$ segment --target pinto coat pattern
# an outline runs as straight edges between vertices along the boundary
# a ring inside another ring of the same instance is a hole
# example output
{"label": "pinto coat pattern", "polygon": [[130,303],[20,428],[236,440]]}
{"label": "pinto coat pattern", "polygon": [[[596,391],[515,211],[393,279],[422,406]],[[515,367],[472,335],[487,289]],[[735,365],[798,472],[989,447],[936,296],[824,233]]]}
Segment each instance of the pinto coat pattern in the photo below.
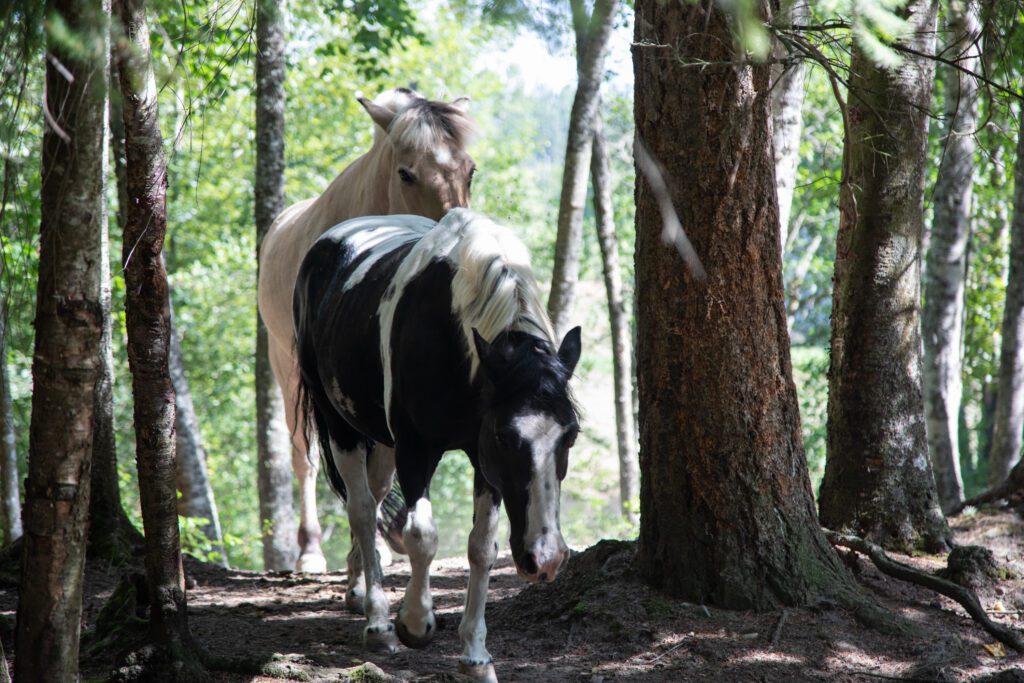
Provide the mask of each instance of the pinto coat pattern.
{"label": "pinto coat pattern", "polygon": [[[469,541],[470,575],[466,606],[459,632],[464,647],[459,668],[480,680],[494,680],[493,666],[485,642],[484,608],[490,568],[496,558],[498,510],[503,500],[511,527],[510,544],[518,572],[531,581],[552,581],[569,554],[559,527],[559,493],[578,428],[578,414],[567,385],[580,355],[580,328],[572,329],[557,347],[530,268],[527,250],[512,232],[467,209],[453,209],[438,223],[414,216],[368,217],[347,221],[326,232],[310,249],[299,272],[293,305],[304,406],[321,442],[325,468],[336,491],[347,499],[350,522],[363,558],[375,558],[373,547],[377,500],[373,492],[395,471],[409,510],[402,536],[413,571],[395,625],[391,625],[377,561],[363,561],[366,646],[373,650],[391,652],[401,643],[420,648],[432,639],[435,628],[428,572],[437,547],[437,534],[431,514],[429,482],[444,452],[464,450],[474,467],[474,524]],[[380,462],[374,444],[393,446],[394,462]]]}

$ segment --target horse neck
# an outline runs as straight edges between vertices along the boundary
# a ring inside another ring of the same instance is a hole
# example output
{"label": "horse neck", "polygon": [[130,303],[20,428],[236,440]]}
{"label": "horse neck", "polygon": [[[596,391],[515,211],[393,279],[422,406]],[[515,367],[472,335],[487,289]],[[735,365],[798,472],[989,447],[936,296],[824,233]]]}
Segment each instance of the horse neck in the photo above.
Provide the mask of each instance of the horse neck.
{"label": "horse neck", "polygon": [[307,230],[311,242],[335,225],[354,217],[372,215],[386,215],[391,213],[388,195],[388,183],[393,161],[393,148],[385,139],[375,139],[373,146],[342,171],[310,206],[307,216]]}

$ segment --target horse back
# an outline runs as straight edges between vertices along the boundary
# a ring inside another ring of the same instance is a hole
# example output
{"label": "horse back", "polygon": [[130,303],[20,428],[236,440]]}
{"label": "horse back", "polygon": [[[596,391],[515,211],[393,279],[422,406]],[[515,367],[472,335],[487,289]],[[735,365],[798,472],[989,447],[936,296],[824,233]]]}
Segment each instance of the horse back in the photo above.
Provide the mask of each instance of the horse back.
{"label": "horse back", "polygon": [[[329,231],[313,245],[303,262],[295,286],[293,313],[295,322],[298,357],[303,382],[316,409],[338,415],[358,431],[375,441],[392,444],[384,407],[384,378],[380,349],[379,306],[386,296],[395,272],[421,232],[403,233],[390,227],[412,217],[392,218],[373,217],[349,222]],[[359,221],[369,226],[367,230],[353,233],[338,229]],[[415,221],[421,231],[430,221],[418,217]],[[374,228],[391,232],[374,234]]]}

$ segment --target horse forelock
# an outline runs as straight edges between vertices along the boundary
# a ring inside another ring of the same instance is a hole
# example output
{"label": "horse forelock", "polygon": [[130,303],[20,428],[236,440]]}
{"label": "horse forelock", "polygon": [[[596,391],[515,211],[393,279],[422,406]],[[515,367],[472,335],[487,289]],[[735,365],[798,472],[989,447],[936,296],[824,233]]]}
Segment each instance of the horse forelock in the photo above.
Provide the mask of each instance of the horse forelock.
{"label": "horse forelock", "polygon": [[474,329],[486,340],[491,341],[504,331],[519,331],[537,337],[554,347],[554,333],[533,274],[528,250],[513,232],[469,211],[451,211],[465,220],[462,237],[450,256],[455,272],[452,284],[452,309],[462,327],[471,359],[471,377],[475,376],[479,362],[472,334]]}
{"label": "horse forelock", "polygon": [[439,149],[447,146],[459,149],[465,149],[476,130],[475,122],[466,112],[448,103],[416,97],[399,110],[388,131],[388,136],[397,147],[422,151]]}

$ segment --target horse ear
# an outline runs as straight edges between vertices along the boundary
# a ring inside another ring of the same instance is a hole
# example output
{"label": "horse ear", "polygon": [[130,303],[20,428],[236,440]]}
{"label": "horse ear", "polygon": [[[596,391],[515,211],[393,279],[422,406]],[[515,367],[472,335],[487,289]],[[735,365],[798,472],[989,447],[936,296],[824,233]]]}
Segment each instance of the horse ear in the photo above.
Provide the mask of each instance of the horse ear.
{"label": "horse ear", "polygon": [[472,328],[474,345],[481,364],[489,374],[493,372],[494,354],[492,345],[481,336],[476,328]]}
{"label": "horse ear", "polygon": [[578,326],[568,332],[561,343],[557,354],[559,359],[566,368],[572,373],[581,355],[581,328]]}
{"label": "horse ear", "polygon": [[373,121],[385,131],[388,130],[395,117],[395,112],[372,101],[362,97],[357,99],[373,120]]}
{"label": "horse ear", "polygon": [[471,99],[467,96],[462,96],[452,101],[451,105],[460,111],[467,114],[470,108]]}

